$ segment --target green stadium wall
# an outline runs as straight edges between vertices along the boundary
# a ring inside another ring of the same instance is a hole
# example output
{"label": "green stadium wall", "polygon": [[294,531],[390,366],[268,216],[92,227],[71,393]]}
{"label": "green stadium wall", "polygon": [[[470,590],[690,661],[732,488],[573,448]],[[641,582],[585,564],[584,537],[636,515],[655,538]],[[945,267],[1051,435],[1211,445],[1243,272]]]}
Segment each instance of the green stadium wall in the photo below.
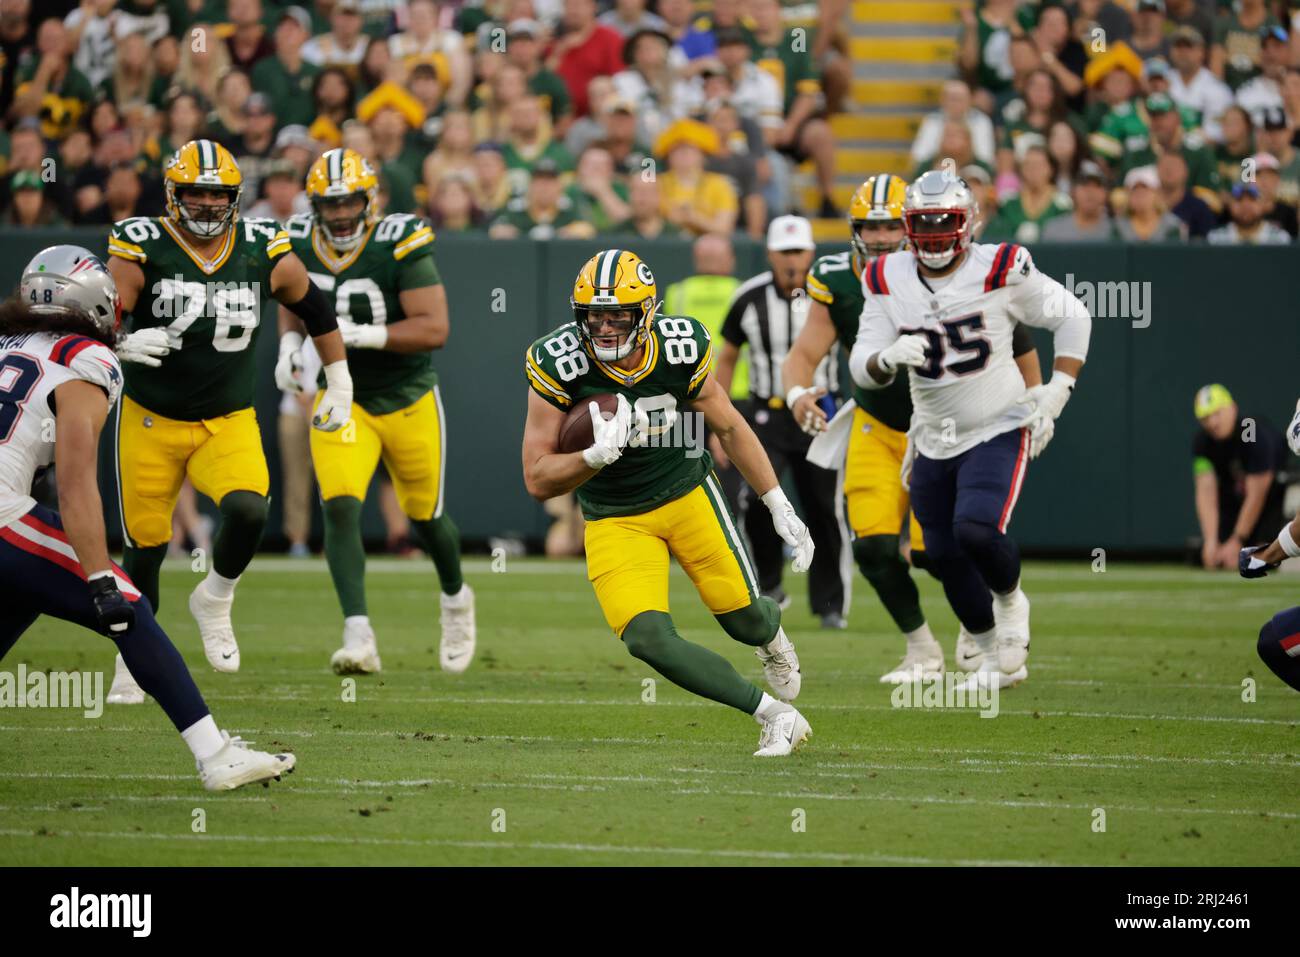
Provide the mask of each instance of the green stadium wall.
{"label": "green stadium wall", "polygon": [[[1195,531],[1189,445],[1197,426],[1190,410],[1195,388],[1214,380],[1228,385],[1245,413],[1284,427],[1297,397],[1296,359],[1300,358],[1300,249],[1293,247],[1248,249],[1199,246],[1043,245],[1032,247],[1038,267],[1064,282],[1115,283],[1149,292],[1147,320],[1104,315],[1097,303],[1089,361],[1049,452],[1031,466],[1012,527],[1023,548],[1040,551],[1177,551]],[[526,241],[453,236],[438,240],[437,259],[449,295],[452,329],[449,345],[435,356],[448,420],[447,507],[468,540],[510,535],[539,540],[549,520],[523,488],[519,447],[527,404],[522,355],[531,340],[567,319],[572,279],[583,261],[602,246],[598,241]],[[272,511],[266,545],[279,544],[279,456],[274,425],[279,397],[271,376],[276,356],[274,310],[266,309],[257,348],[261,371],[256,403],[272,474]],[[103,252],[105,230],[24,230],[0,234],[0,284],[12,290],[23,264],[42,247],[73,242]],[[636,249],[652,266],[662,289],[690,273],[690,245],[680,241],[638,242]],[[106,438],[101,474],[111,535],[119,532],[111,450]],[[737,244],[737,275],[745,278],[766,268],[762,246],[744,239]],[[373,495],[366,508],[366,538],[382,541],[383,529]],[[1051,334],[1035,329],[1045,367],[1051,360]]]}

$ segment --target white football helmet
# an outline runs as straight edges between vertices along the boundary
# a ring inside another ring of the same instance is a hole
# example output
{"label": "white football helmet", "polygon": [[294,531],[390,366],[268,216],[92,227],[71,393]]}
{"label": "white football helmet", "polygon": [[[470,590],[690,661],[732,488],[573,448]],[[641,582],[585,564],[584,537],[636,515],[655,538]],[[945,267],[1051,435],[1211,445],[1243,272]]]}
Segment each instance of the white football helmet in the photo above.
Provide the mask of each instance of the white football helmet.
{"label": "white football helmet", "polygon": [[73,245],[56,245],[42,250],[24,268],[20,282],[20,297],[33,314],[75,313],[83,316],[104,332],[112,333],[119,327],[122,308],[114,279],[103,262],[86,248]]}
{"label": "white football helmet", "polygon": [[930,170],[909,185],[905,194],[903,216],[905,232],[916,256],[925,266],[935,269],[943,269],[970,246],[979,213],[978,202],[966,182],[960,177],[946,170]]}

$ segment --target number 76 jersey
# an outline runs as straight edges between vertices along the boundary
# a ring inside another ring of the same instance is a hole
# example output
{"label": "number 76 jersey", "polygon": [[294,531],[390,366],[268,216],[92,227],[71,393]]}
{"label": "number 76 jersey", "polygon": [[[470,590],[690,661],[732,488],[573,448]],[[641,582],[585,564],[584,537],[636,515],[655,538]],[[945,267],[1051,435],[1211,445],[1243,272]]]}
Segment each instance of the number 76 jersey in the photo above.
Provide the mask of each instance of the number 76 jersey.
{"label": "number 76 jersey", "polygon": [[263,306],[271,300],[271,273],[278,259],[292,250],[288,236],[273,219],[241,218],[232,224],[212,260],[205,263],[183,228],[165,217],[138,217],[115,222],[108,241],[108,254],[139,265],[146,279],[131,314],[131,330],[158,327],[167,329],[172,349],[157,368],[131,363],[125,367],[125,394],[143,407],[162,416],[185,421],[217,418],[252,406],[256,376],[255,345],[261,326]]}
{"label": "number 76 jersey", "polygon": [[577,324],[571,320],[532,343],[526,355],[525,372],[531,389],[553,406],[565,412],[600,393],[624,394],[633,409],[638,432],[618,461],[600,471],[576,491],[579,502],[587,519],[640,514],[687,494],[703,482],[713,468],[699,417],[687,415],[687,404],[699,396],[713,361],[710,333],[700,322],[690,317],[659,316],[653,321],[641,363],[627,371],[597,359],[580,339]]}
{"label": "number 76 jersey", "polygon": [[921,279],[912,251],[895,252],[874,259],[863,274],[864,305],[850,362],[855,382],[873,384],[864,368],[869,357],[908,334],[921,334],[927,341],[926,362],[909,370],[915,448],[929,459],[950,459],[993,437],[1020,427],[1033,411],[1030,405],[1021,402],[1027,388],[1014,359],[1012,341],[1017,322],[1054,331],[1054,356],[1086,359],[1091,320],[1084,305],[1060,283],[1037,270],[1027,249],[1011,243],[999,245],[973,244],[960,267],[946,277]]}

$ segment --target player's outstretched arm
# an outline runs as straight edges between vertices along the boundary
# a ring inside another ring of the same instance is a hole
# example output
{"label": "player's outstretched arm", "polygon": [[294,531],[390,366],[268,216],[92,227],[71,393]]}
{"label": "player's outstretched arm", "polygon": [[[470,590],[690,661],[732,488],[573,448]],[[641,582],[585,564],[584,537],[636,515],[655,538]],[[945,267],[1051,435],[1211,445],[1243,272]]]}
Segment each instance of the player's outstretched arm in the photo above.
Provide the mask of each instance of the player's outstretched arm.
{"label": "player's outstretched arm", "polygon": [[774,527],[780,537],[794,549],[793,569],[797,572],[805,571],[811,563],[814,548],[811,536],[781,488],[766,452],[750,426],[736,408],[718,381],[709,372],[697,396],[692,402],[692,408],[701,414],[709,428],[718,438],[723,449],[747,481],[760,496],[772,515]]}
{"label": "player's outstretched arm", "polygon": [[122,305],[123,314],[131,313],[138,301],[139,296],[144,287],[145,279],[143,271],[137,263],[129,261],[119,256],[109,254],[106,265],[115,283]]}
{"label": "player's outstretched arm", "polygon": [[[587,464],[587,451],[563,453],[558,450],[558,436],[566,414],[548,403],[530,389],[528,395],[528,410],[522,449],[522,462],[525,485],[530,495],[541,502],[571,492],[597,473],[599,469]],[[593,429],[599,416],[593,417]]]}
{"label": "player's outstretched arm", "polygon": [[1249,578],[1262,577],[1275,568],[1286,558],[1300,558],[1300,512],[1296,518],[1282,528],[1277,538],[1267,546],[1241,549],[1239,557],[1239,570],[1242,577]]}
{"label": "player's outstretched arm", "polygon": [[813,384],[816,367],[836,342],[836,332],[826,305],[811,298],[808,312],[803,326],[788,352],[782,368],[782,382],[787,386],[786,405],[798,425],[806,432],[814,435],[826,428],[827,417],[817,400],[826,394],[826,390]]}
{"label": "player's outstretched arm", "polygon": [[86,380],[71,380],[58,386],[54,392],[57,410],[55,455],[59,508],[65,532],[84,570],[90,573],[111,569],[106,540],[102,503],[97,481],[98,470],[97,463],[99,437],[109,410],[108,398],[102,388]]}

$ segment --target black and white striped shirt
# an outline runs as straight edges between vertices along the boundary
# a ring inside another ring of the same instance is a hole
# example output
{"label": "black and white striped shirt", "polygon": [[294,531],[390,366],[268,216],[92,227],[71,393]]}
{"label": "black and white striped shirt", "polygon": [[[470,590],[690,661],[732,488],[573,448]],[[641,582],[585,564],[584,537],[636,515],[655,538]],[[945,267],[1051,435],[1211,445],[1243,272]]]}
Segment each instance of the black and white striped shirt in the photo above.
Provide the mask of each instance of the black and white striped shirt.
{"label": "black and white striped shirt", "polygon": [[[749,345],[749,378],[751,397],[766,401],[773,398],[784,399],[787,390],[782,381],[781,369],[790,348],[803,326],[812,300],[800,289],[792,300],[782,296],[770,271],[766,271],[742,283],[735,291],[721,330],[723,338],[738,348]],[[816,367],[813,385],[825,388],[831,393],[839,393],[839,350],[838,342]]]}

